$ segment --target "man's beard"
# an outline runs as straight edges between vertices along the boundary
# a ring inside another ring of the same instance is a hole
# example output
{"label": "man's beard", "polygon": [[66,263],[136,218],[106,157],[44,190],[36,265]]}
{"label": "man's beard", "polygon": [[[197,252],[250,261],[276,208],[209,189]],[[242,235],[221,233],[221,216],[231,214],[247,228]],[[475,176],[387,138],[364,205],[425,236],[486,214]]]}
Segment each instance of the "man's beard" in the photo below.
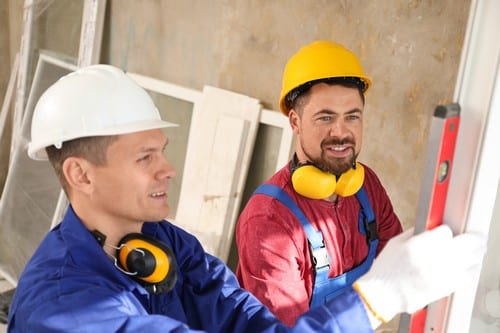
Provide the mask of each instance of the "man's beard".
{"label": "man's beard", "polygon": [[346,138],[348,139],[340,140],[335,139],[331,140],[322,142],[321,147],[321,157],[317,158],[312,158],[308,152],[304,150],[304,152],[307,157],[308,161],[312,162],[315,166],[324,171],[335,175],[339,176],[349,170],[355,165],[358,154],[356,154],[353,147],[348,149],[352,150],[352,154],[346,157],[340,158],[328,158],[326,152],[325,145],[340,145],[348,143],[354,144],[354,140],[351,138]]}

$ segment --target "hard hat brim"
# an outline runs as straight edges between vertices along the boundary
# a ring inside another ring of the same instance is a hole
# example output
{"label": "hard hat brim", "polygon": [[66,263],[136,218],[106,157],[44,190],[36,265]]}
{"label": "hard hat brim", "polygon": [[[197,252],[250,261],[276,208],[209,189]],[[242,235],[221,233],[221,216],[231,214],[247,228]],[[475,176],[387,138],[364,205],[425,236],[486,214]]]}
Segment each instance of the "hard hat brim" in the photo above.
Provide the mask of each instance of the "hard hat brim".
{"label": "hard hat brim", "polygon": [[147,120],[140,122],[135,122],[128,124],[123,124],[119,126],[114,126],[111,128],[103,128],[99,130],[92,130],[88,135],[82,134],[77,136],[77,137],[69,135],[65,137],[58,137],[58,140],[49,139],[44,142],[37,142],[36,146],[31,143],[28,144],[28,156],[35,160],[46,160],[48,159],[45,148],[54,145],[58,145],[62,144],[66,141],[82,138],[96,136],[102,136],[121,135],[156,129],[165,128],[178,127],[179,125],[174,123],[157,119],[159,120]]}

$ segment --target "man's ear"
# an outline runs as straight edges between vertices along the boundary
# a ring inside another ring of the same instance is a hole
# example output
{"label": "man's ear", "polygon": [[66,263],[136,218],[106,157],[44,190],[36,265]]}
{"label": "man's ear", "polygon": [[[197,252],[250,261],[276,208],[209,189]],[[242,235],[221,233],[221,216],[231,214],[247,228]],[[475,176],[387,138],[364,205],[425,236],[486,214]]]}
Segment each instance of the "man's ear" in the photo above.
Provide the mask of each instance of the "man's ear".
{"label": "man's ear", "polygon": [[291,109],[288,114],[289,120],[290,125],[294,134],[297,135],[299,134],[299,128],[300,118],[296,111],[293,109]]}
{"label": "man's ear", "polygon": [[72,190],[87,193],[91,193],[93,185],[89,173],[92,169],[92,164],[86,160],[82,158],[76,157],[68,157],[63,163],[62,167],[62,171],[67,182],[69,186]]}

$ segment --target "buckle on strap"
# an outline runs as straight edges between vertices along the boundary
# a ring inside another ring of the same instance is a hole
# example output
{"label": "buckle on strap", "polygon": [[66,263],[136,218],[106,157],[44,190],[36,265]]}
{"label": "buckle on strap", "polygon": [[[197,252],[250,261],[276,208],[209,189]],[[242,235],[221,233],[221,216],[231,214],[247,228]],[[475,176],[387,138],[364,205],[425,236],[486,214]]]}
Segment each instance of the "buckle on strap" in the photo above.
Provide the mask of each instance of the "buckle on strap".
{"label": "buckle on strap", "polygon": [[326,266],[329,266],[329,262],[328,253],[326,248],[323,244],[323,246],[315,249],[311,249],[312,251],[312,257],[313,263],[316,269],[317,270]]}
{"label": "buckle on strap", "polygon": [[368,222],[366,218],[363,219],[363,221],[365,226],[366,238],[369,245],[371,242],[379,239],[375,221],[374,221],[371,223]]}

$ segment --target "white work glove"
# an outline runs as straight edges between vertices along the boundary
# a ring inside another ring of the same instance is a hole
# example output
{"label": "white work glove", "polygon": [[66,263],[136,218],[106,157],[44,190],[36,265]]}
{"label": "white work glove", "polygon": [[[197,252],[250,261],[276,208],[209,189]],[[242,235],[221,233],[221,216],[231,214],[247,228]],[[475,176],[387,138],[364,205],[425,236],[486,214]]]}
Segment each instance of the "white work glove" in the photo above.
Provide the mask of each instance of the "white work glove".
{"label": "white work glove", "polygon": [[480,267],[486,248],[486,239],[476,234],[466,233],[453,237],[451,229],[447,226],[443,225],[432,230],[413,236],[413,228],[390,240],[375,260],[370,270],[355,282],[354,287],[358,292],[377,319],[387,322],[397,314],[403,312],[412,313],[422,308],[428,304],[451,294],[465,280]]}

